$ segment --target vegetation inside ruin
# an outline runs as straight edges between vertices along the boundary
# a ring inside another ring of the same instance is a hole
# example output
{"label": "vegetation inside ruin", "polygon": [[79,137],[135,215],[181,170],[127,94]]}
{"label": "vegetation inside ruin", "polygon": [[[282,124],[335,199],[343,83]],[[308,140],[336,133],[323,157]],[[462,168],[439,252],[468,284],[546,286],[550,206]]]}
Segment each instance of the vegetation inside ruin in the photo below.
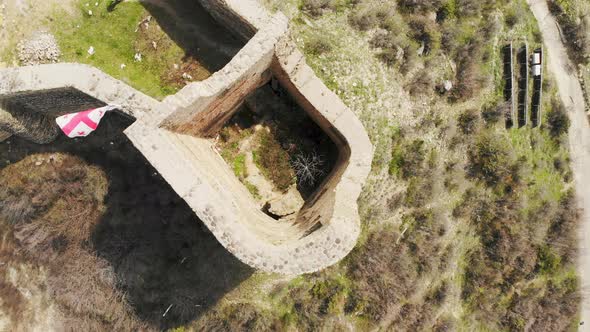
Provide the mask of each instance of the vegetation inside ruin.
{"label": "vegetation inside ruin", "polygon": [[[269,198],[284,195],[287,191],[297,190],[301,199],[299,205],[314,191],[329,174],[334,166],[338,154],[336,146],[315,122],[281,89],[275,91],[268,85],[261,88],[248,98],[247,102],[225,125],[219,133],[217,144],[222,156],[231,167],[238,178],[242,181],[263,207]],[[260,176],[266,179],[261,181]]]}
{"label": "vegetation inside ruin", "polygon": [[[131,2],[126,1],[119,4],[113,10],[109,10],[108,1],[95,2],[78,0],[76,14],[70,14],[64,10],[57,10],[51,23],[51,31],[56,37],[62,52],[62,61],[84,63],[94,66],[127,83],[150,96],[160,99],[176,92],[190,82],[204,80],[230,60],[241,44],[225,30],[215,24],[198,4],[188,4],[184,1],[171,2],[161,7],[149,3]],[[193,36],[185,31],[204,31],[215,36],[217,45],[205,45],[197,35]],[[229,49],[228,53],[218,52],[218,49]],[[197,22],[185,21],[191,17]],[[182,10],[182,15],[175,13]],[[207,46],[210,51],[204,51]]]}

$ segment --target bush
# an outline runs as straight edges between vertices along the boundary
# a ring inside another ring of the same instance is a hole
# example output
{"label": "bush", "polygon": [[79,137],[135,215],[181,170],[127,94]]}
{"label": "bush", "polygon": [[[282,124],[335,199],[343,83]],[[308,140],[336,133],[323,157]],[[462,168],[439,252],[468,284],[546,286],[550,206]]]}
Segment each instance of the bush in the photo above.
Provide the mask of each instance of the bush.
{"label": "bush", "polygon": [[482,116],[484,120],[487,124],[495,124],[505,117],[510,111],[510,104],[506,102],[502,102],[495,104],[487,105],[483,107],[482,112]]}
{"label": "bush", "polygon": [[370,2],[364,4],[355,8],[353,12],[349,16],[349,21],[350,25],[359,30],[364,31],[375,28],[379,26],[384,27],[388,27],[388,23],[391,21],[395,14],[393,7],[389,5],[377,4]]}
{"label": "bush", "polygon": [[332,51],[332,46],[329,42],[326,37],[322,35],[323,36],[316,36],[310,40],[310,41],[305,44],[305,50],[310,54],[318,56],[329,52]]}
{"label": "bush", "polygon": [[432,92],[434,88],[434,81],[430,72],[431,71],[427,69],[423,69],[416,73],[413,78],[411,82],[405,86],[411,96],[426,95]]}
{"label": "bush", "polygon": [[518,177],[515,173],[516,158],[511,145],[504,135],[500,135],[491,133],[484,133],[478,137],[477,142],[468,150],[469,166],[469,174],[485,182],[488,186],[507,185],[514,184]]}
{"label": "bush", "polygon": [[481,12],[482,8],[485,1],[479,0],[455,0],[456,4],[457,12],[457,16],[460,18],[478,16],[482,13]]}
{"label": "bush", "polygon": [[458,118],[458,125],[461,130],[463,134],[467,135],[475,133],[478,129],[480,117],[478,111],[474,109],[469,109],[460,114]]}
{"label": "bush", "polygon": [[418,274],[414,266],[409,247],[404,242],[398,243],[398,237],[390,231],[384,230],[370,234],[365,245],[357,248],[352,252],[348,266],[348,274],[351,279],[353,287],[349,301],[349,312],[357,312],[373,320],[377,321],[386,316],[390,306],[403,300],[411,294],[418,280]]}
{"label": "bush", "polygon": [[433,193],[433,180],[430,178],[415,177],[410,180],[406,193],[405,204],[410,207],[421,207],[427,204],[431,198]]}
{"label": "bush", "polygon": [[277,189],[283,191],[288,189],[295,181],[295,175],[293,169],[291,168],[289,155],[281,146],[271,133],[264,131],[260,134],[259,141],[259,147],[255,154],[255,162],[267,178],[272,181]]}
{"label": "bush", "polygon": [[272,319],[270,313],[265,310],[258,309],[254,305],[247,303],[232,303],[220,309],[214,310],[198,321],[196,325],[197,330],[204,331],[275,331],[281,328],[281,324],[276,320]]}
{"label": "bush", "polygon": [[389,175],[401,175],[402,178],[407,179],[422,173],[424,161],[425,160],[424,141],[417,139],[410,143],[395,145],[393,153],[389,166]]}
{"label": "bush", "polygon": [[318,17],[323,15],[323,14],[327,13],[336,9],[336,4],[334,0],[303,0],[301,6],[301,10],[305,12],[314,17]]}
{"label": "bush", "polygon": [[550,275],[555,273],[558,269],[560,265],[560,257],[554,253],[552,249],[547,245],[542,245],[538,250],[538,268],[541,273],[548,274]]}
{"label": "bush", "polygon": [[402,11],[411,13],[435,11],[439,10],[442,4],[442,0],[398,0],[398,6]]}
{"label": "bush", "polygon": [[417,42],[424,45],[424,49],[423,54],[428,54],[440,48],[441,38],[441,34],[439,28],[436,24],[426,17],[417,15],[414,15],[409,18],[408,22],[409,30],[409,36]]}
{"label": "bush", "polygon": [[456,57],[457,68],[456,79],[456,83],[451,96],[451,101],[463,101],[472,98],[483,86],[484,81],[479,63],[481,59],[482,52],[481,43],[478,39],[473,39],[458,51]]}
{"label": "bush", "polygon": [[552,105],[551,111],[547,115],[547,124],[550,134],[553,138],[557,138],[568,132],[570,124],[570,120],[565,109],[564,105],[557,99],[553,99],[551,103]]}
{"label": "bush", "polygon": [[590,20],[588,11],[590,7],[585,6],[583,1],[578,4],[572,1],[548,0],[549,10],[555,15],[565,37],[568,52],[574,61],[578,63],[587,64],[590,59]]}

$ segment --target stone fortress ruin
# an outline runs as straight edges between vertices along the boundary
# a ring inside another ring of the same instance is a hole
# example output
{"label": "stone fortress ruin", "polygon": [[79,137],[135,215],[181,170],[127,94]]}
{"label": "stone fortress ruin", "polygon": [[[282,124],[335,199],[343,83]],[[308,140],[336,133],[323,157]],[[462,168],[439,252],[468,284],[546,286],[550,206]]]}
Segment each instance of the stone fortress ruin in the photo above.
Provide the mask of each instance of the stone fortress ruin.
{"label": "stone fortress ruin", "polygon": [[[316,271],[336,263],[352,250],[360,233],[360,223],[357,200],[371,167],[373,148],[362,124],[334,93],[327,88],[306,63],[303,55],[289,39],[288,20],[282,13],[270,14],[255,0],[196,0],[221,25],[245,44],[223,68],[204,81],[190,83],[177,93],[159,102],[94,68],[80,64],[54,64],[4,69],[0,71],[0,141],[11,135],[16,135],[41,143],[47,143],[56,132],[48,129],[40,130],[53,125],[43,120],[31,120],[33,112],[38,112],[39,97],[50,92],[54,99],[73,99],[71,108],[65,101],[65,109],[111,103],[121,105],[123,111],[137,120],[124,132],[137,148],[171,186],[187,203],[226,249],[246,264],[264,271],[292,275]],[[297,103],[331,140],[337,149],[337,157],[330,172],[306,199],[299,211],[287,221],[273,218],[261,210],[250,193],[217,151],[213,138],[255,91],[270,84],[281,88]],[[77,95],[88,95],[90,99],[78,98]],[[22,110],[8,112],[1,108]]]}

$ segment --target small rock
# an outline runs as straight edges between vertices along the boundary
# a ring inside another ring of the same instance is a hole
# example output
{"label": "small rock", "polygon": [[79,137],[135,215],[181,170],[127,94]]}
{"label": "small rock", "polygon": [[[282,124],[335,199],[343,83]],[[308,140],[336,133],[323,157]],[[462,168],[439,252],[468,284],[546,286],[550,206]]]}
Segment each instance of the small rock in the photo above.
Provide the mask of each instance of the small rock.
{"label": "small rock", "polygon": [[420,57],[421,56],[424,54],[425,48],[425,43],[423,42],[422,41],[421,46],[417,51],[417,53]]}
{"label": "small rock", "polygon": [[120,67],[122,69],[126,68],[126,65],[125,64],[121,64]]}
{"label": "small rock", "polygon": [[91,16],[93,15],[93,11],[92,10],[88,10],[88,15]]}
{"label": "small rock", "polygon": [[154,41],[151,42],[153,48],[156,50],[157,48],[157,43]]}
{"label": "small rock", "polygon": [[93,46],[90,46],[87,52],[89,55],[93,55],[95,54],[95,50]]}
{"label": "small rock", "polygon": [[184,73],[182,74],[182,78],[183,78],[187,80],[192,80],[193,78],[190,74],[186,73]]}
{"label": "small rock", "polygon": [[35,161],[35,166],[39,166],[43,164],[42,163],[41,161],[37,161],[36,163]]}
{"label": "small rock", "polygon": [[294,185],[286,194],[279,198],[275,200],[268,202],[268,211],[273,214],[282,217],[290,215],[295,213],[300,210],[304,203],[304,201],[299,192]]}
{"label": "small rock", "polygon": [[140,62],[142,61],[142,57],[141,53],[136,53],[134,56],[134,58],[136,62]]}
{"label": "small rock", "polygon": [[444,88],[447,92],[451,90],[453,86],[452,82],[449,80],[445,80],[443,83]]}

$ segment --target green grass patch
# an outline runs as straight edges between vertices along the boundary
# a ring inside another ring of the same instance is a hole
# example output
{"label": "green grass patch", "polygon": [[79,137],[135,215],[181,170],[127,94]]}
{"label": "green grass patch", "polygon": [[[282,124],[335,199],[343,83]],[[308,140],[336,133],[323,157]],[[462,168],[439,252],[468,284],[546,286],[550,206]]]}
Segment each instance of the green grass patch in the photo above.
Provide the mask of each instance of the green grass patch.
{"label": "green grass patch", "polygon": [[[80,1],[78,5],[79,14],[73,16],[63,11],[59,11],[54,15],[55,19],[51,25],[51,31],[56,36],[62,52],[62,59],[67,62],[74,62],[83,63],[94,66],[138,89],[146,94],[159,99],[176,92],[178,87],[165,82],[165,73],[171,70],[175,63],[180,64],[184,55],[184,51],[166,37],[164,32],[157,28],[155,20],[151,20],[148,30],[138,29],[138,23],[149,15],[142,5],[137,2],[124,2],[118,5],[115,10],[111,12],[107,11],[107,2],[100,2],[98,6],[86,6],[87,1]],[[134,61],[134,55],[142,50],[142,61]],[[152,40],[158,40],[157,49],[150,50]],[[94,48],[95,52],[92,56],[88,52],[90,47]],[[93,11],[91,16],[88,11]]]}
{"label": "green grass patch", "polygon": [[237,177],[242,180],[246,178],[247,177],[246,160],[246,155],[243,153],[241,153],[237,155],[233,161],[232,166],[234,172],[236,176]]}

